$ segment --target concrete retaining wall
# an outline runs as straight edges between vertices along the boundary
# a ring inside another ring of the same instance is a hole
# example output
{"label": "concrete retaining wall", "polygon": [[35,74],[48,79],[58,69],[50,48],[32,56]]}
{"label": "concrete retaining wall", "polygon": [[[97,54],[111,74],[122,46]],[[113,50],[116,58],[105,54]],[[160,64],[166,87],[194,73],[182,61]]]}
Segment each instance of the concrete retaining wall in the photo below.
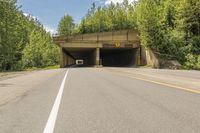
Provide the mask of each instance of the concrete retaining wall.
{"label": "concrete retaining wall", "polygon": [[146,49],[148,48],[141,47],[141,65],[145,65],[150,66],[154,68],[160,68],[160,65],[159,60],[156,55],[155,55],[151,49]]}

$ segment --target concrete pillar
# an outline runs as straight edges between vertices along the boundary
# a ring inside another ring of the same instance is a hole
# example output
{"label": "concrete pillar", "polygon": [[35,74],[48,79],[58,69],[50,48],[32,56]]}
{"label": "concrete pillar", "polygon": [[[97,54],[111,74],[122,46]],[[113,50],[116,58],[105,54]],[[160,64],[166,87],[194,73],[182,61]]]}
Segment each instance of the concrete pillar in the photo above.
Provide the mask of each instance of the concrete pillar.
{"label": "concrete pillar", "polygon": [[96,66],[99,66],[100,64],[100,48],[96,48]]}
{"label": "concrete pillar", "polygon": [[60,48],[60,68],[63,68],[67,66],[68,65],[70,65],[75,64],[75,60],[70,56],[66,54],[63,48]]}
{"label": "concrete pillar", "polygon": [[60,67],[63,68],[65,67],[64,58],[65,60],[65,54],[62,47],[61,49],[60,47]]}
{"label": "concrete pillar", "polygon": [[140,66],[141,64],[141,48],[138,48],[136,52],[136,66]]}

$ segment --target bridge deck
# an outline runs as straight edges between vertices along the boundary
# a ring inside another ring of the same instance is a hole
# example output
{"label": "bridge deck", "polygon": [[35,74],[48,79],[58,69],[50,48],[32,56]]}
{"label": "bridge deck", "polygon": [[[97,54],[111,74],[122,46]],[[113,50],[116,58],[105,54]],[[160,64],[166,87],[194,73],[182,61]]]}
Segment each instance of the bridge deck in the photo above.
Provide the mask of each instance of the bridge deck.
{"label": "bridge deck", "polygon": [[99,43],[104,44],[121,43],[131,44],[134,43],[139,43],[140,41],[139,37],[137,32],[130,30],[125,30],[121,31],[105,32],[100,33],[96,33],[86,34],[70,36],[58,36],[53,38],[53,39],[56,44],[73,43],[84,43],[82,44],[91,43]]}

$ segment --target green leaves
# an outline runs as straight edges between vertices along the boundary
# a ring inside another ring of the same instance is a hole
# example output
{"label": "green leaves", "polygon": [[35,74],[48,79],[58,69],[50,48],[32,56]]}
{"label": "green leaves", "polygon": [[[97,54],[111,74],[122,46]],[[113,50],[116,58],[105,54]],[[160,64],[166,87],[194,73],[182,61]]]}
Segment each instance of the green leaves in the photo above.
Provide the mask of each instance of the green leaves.
{"label": "green leaves", "polygon": [[43,67],[51,65],[54,65],[58,63],[58,48],[54,45],[52,44],[52,40],[49,33],[46,32],[40,22],[39,22],[30,16],[27,16],[23,15],[23,12],[19,11],[18,7],[16,6],[16,2],[17,1],[13,0],[5,1],[0,1],[0,71],[15,70],[20,70],[27,67]]}
{"label": "green leaves", "polygon": [[15,68],[11,65],[16,63],[16,56],[15,56],[17,51],[14,49],[16,49],[16,45],[19,40],[18,39],[15,35],[17,34],[16,29],[18,28],[14,25],[18,24],[14,21],[18,19],[17,13],[17,9],[15,5],[15,1],[11,0],[6,2],[4,1],[0,1],[0,35],[1,39],[0,48],[0,70],[2,69],[4,70],[9,69],[13,69]]}
{"label": "green leaves", "polygon": [[72,35],[73,31],[75,26],[74,21],[72,17],[68,15],[65,15],[61,20],[59,23],[58,30],[59,35]]}
{"label": "green leaves", "polygon": [[58,56],[59,58],[58,52],[58,48],[56,48],[55,44],[52,44],[52,40],[50,36],[42,29],[38,30],[40,31],[36,30],[32,31],[32,32],[29,37],[29,41],[30,41],[28,45],[27,45],[23,51],[23,55],[22,59],[23,65],[25,68],[40,67],[44,67],[56,65],[58,62]]}
{"label": "green leaves", "polygon": [[200,33],[200,1],[198,0],[181,0],[180,3],[180,7],[178,9],[178,16],[177,16],[179,20],[180,21],[176,21],[180,24],[181,24],[181,28],[186,32],[188,32],[187,37],[189,37],[193,35],[198,35],[199,37]]}
{"label": "green leaves", "polygon": [[[200,15],[199,0],[161,0],[157,1],[151,0],[140,0],[138,5],[136,6],[137,22],[138,30],[140,34],[142,45],[151,48],[154,52],[159,53],[158,57],[166,59],[171,59],[168,57],[174,57],[189,68],[197,69],[196,64],[196,58],[200,53],[200,33],[199,35]],[[163,56],[161,55],[170,55],[168,56]]]}
{"label": "green leaves", "polygon": [[186,66],[183,66],[187,69],[196,69],[200,70],[200,55],[198,55],[188,54],[186,57],[186,61],[184,65]]}
{"label": "green leaves", "polygon": [[116,30],[132,29],[135,28],[135,24],[133,16],[135,15],[134,12],[133,6],[129,4],[127,0],[126,0],[121,4],[116,4],[116,5],[112,3],[109,5],[102,7],[95,8],[97,7],[93,4],[92,8],[88,11],[87,15],[83,18],[79,26],[78,27],[80,33],[89,33],[100,32]]}

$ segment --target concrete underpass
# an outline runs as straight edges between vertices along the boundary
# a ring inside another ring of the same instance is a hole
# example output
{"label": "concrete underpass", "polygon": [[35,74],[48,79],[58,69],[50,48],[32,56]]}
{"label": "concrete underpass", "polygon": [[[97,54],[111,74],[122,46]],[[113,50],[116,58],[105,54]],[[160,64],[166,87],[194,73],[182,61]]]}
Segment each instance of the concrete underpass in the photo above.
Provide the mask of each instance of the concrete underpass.
{"label": "concrete underpass", "polygon": [[64,67],[75,64],[76,60],[81,60],[85,61],[83,66],[101,66],[122,67],[127,67],[136,66],[141,57],[140,48],[140,40],[137,32],[133,31],[126,30],[124,31],[120,31],[106,32],[98,33],[86,34],[71,36],[62,36],[54,37],[54,41],[60,48],[60,67]]}
{"label": "concrete underpass", "polygon": [[[80,65],[83,66],[94,66],[99,64],[100,65],[105,66],[120,67],[124,67],[135,66],[137,58],[136,57],[138,49],[136,48],[103,48],[99,49],[91,48],[73,48],[69,49],[65,49],[64,51],[64,54],[66,54],[68,58],[72,58],[74,61],[73,61],[68,65],[72,65],[75,64],[75,59],[76,60],[84,60],[84,65]],[[63,59],[66,60],[68,59],[66,58]],[[67,61],[63,61],[65,62]]]}
{"label": "concrete underpass", "polygon": [[120,67],[124,67],[135,66],[136,64],[136,59],[137,51],[138,49],[127,48],[117,49],[111,49],[113,48],[109,49],[104,48],[100,50],[100,56],[101,64],[104,66]]}
{"label": "concrete underpass", "polygon": [[80,48],[82,49],[78,48],[74,48],[70,49],[66,49],[67,52],[65,53],[71,56],[72,58],[73,56],[74,61],[70,64],[68,65],[72,65],[75,64],[75,60],[84,60],[84,65],[82,66],[95,66],[96,62],[96,49],[92,48]]}

